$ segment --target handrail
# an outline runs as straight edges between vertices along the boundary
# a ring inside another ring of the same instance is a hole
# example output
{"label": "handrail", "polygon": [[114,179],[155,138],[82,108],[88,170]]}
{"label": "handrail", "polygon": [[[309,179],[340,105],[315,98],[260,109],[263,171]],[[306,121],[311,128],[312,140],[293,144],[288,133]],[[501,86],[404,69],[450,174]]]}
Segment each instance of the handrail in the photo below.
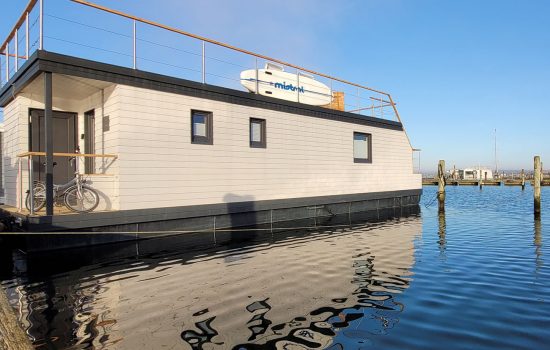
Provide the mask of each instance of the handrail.
{"label": "handrail", "polygon": [[333,77],[328,75],[311,70],[277,59],[233,46],[222,42],[217,41],[168,26],[149,20],[141,18],[116,10],[87,1],[81,0],[71,0],[72,2],[87,6],[120,16],[163,29],[190,37],[239,52],[277,63],[329,79],[364,89],[377,93],[385,95],[389,97],[389,93],[378,90],[347,81],[342,79]]}
{"label": "handrail", "polygon": [[27,13],[31,12],[31,11],[36,4],[38,0],[30,0],[24,11],[23,11],[21,16],[13,27],[10,33],[0,47],[0,52],[4,50],[8,44],[9,42],[15,35],[16,30],[23,24],[27,17],[26,18]]}
{"label": "handrail", "polygon": [[[53,156],[68,157],[80,157],[101,158],[112,158],[117,159],[119,155],[109,154],[95,154],[75,153],[53,153]],[[21,158],[25,157],[40,156],[46,156],[46,152],[23,152],[25,153],[18,154],[17,157]]]}

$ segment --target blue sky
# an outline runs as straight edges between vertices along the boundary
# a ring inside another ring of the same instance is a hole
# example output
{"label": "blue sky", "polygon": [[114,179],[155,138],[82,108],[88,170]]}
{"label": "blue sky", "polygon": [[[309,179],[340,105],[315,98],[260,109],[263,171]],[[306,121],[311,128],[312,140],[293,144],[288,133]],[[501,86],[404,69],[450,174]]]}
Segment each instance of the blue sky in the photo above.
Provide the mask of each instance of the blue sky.
{"label": "blue sky", "polygon": [[[550,46],[547,41],[550,30],[550,1],[509,1],[371,0],[338,2],[317,0],[243,1],[202,0],[192,1],[97,0],[97,3],[290,62],[341,78],[390,92],[395,100],[414,147],[422,149],[421,160],[423,172],[435,169],[438,159],[445,159],[449,166],[463,167],[480,164],[494,167],[494,135],[497,128],[498,164],[500,169],[532,169],[533,155],[539,155],[550,164],[550,143],[546,140],[550,127],[550,114],[546,105],[550,98]],[[131,35],[131,23],[63,0],[45,0],[46,6],[46,50],[64,50],[75,45],[50,38],[67,38],[71,41],[118,52],[131,53],[131,43],[126,37],[82,28],[66,19],[112,30],[125,35]],[[13,0],[3,4],[3,17],[0,23],[0,36],[5,36],[26,4],[26,0]],[[174,36],[161,36],[158,32],[144,28],[138,28],[142,37],[149,40],[183,48],[194,45]],[[127,65],[131,63],[129,57],[90,49],[85,55],[97,54],[100,59]],[[142,53],[152,60],[161,60],[170,54],[143,42]],[[187,66],[183,54],[182,59],[172,62],[172,66]],[[191,66],[196,67],[197,56],[187,55]],[[145,69],[150,61],[144,61],[139,64]]]}

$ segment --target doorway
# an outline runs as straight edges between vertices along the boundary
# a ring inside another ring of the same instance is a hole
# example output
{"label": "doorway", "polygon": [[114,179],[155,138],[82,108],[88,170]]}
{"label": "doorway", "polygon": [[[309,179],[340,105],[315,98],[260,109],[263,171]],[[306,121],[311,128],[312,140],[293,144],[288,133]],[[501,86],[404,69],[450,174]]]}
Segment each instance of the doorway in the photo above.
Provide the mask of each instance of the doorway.
{"label": "doorway", "polygon": [[[75,153],[77,144],[77,114],[70,112],[63,112],[53,111],[53,153]],[[44,110],[34,109],[30,109],[29,146],[30,151],[39,152],[45,152],[45,115]],[[69,157],[64,157],[54,156],[53,180],[54,184],[61,184],[70,181],[74,176],[76,168],[76,162],[71,162]],[[45,181],[45,156],[33,157],[33,173],[35,181]]]}

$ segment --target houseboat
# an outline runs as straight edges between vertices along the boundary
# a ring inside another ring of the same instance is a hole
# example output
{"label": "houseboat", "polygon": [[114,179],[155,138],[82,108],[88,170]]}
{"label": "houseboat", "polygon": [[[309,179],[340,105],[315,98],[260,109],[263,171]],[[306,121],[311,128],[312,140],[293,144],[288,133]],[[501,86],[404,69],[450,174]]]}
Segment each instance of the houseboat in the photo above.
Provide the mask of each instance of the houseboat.
{"label": "houseboat", "polygon": [[[43,41],[43,1],[32,0],[0,49],[2,67],[0,105],[3,109],[2,161],[5,198],[4,213],[12,218],[18,228],[25,231],[90,231],[119,232],[119,239],[134,239],[138,233],[181,232],[243,226],[391,208],[396,209],[418,205],[421,192],[421,175],[413,172],[413,149],[391,95],[222,43],[83,1],[72,1],[79,11],[103,11],[133,22],[133,62],[126,67],[91,58],[46,50]],[[135,26],[150,26],[202,42],[202,79],[193,80],[140,69]],[[204,44],[253,57],[261,65],[241,70],[239,86],[226,87],[206,82]],[[69,183],[77,172],[98,196],[98,205],[86,212],[72,212],[66,208],[56,185]],[[361,98],[368,103],[349,106],[344,99],[356,99],[320,80],[335,82],[361,92]],[[40,26],[37,49],[15,43],[32,35],[27,29],[34,15]],[[271,73],[283,81],[267,81]],[[291,74],[280,67],[289,67],[299,72]],[[44,207],[35,206],[41,200]]]}

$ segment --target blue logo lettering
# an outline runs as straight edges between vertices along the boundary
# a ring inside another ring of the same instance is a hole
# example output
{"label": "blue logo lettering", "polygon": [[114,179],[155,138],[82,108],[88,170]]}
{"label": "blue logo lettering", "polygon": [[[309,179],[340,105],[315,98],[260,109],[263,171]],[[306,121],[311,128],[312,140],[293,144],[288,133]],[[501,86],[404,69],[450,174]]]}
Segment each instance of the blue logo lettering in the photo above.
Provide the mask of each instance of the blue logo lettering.
{"label": "blue logo lettering", "polygon": [[270,84],[274,86],[276,88],[284,90],[297,91],[300,93],[304,93],[305,91],[303,86],[301,87],[293,86],[292,84],[288,84],[287,86],[286,82],[280,83],[275,83],[271,82]]}

